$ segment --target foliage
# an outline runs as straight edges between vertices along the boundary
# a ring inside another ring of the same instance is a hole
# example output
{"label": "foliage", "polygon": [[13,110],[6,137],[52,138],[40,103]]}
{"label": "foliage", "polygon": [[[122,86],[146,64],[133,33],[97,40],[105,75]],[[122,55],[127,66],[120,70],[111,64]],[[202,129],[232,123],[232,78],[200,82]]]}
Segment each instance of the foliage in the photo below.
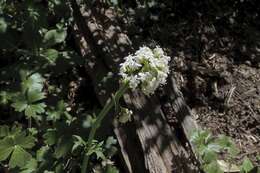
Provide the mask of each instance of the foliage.
{"label": "foliage", "polygon": [[32,155],[27,151],[26,150],[32,149],[32,148],[35,144],[35,140],[36,140],[32,135],[28,134],[24,131],[23,132],[21,127],[13,126],[10,130],[8,126],[0,126],[1,136],[2,137],[0,141],[0,162],[9,158],[9,162],[8,164],[10,168],[21,167],[25,166],[27,159],[33,158],[32,157]]}
{"label": "foliage", "polygon": [[[224,135],[214,136],[207,130],[197,130],[191,135],[190,139],[194,145],[195,145],[197,154],[199,158],[202,163],[202,169],[207,173],[218,173],[231,172],[233,171],[238,172],[245,173],[249,173],[254,167],[251,161],[247,158],[244,159],[244,161],[240,167],[240,170],[237,165],[230,163],[239,152],[235,145],[232,141],[231,138]],[[225,160],[220,160],[220,155],[222,155],[221,159],[225,158],[223,159]]]}
{"label": "foliage", "polygon": [[93,123],[91,123],[87,127],[82,125],[89,121],[89,116],[83,116],[89,112],[96,110],[83,110],[79,107],[71,108],[70,101],[67,96],[69,90],[67,78],[71,77],[78,78],[77,68],[83,65],[83,60],[73,49],[68,43],[71,36],[69,32],[73,19],[68,2],[59,0],[41,1],[26,0],[22,1],[12,1],[0,0],[0,59],[1,63],[0,68],[0,100],[1,120],[4,119],[0,126],[0,161],[1,165],[6,167],[10,172],[33,173],[69,172],[79,170],[81,166],[79,163],[83,160],[84,153],[88,153],[93,169],[100,164],[103,172],[118,172],[110,160],[115,152],[115,140],[111,137],[103,137],[92,141],[88,148],[86,138]]}

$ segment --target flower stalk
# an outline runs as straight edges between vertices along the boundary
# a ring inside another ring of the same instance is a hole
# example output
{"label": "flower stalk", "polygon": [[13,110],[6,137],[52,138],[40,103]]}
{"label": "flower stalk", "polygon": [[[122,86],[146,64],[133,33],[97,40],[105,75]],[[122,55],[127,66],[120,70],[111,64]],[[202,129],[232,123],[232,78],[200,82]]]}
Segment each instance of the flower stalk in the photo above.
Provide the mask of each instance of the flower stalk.
{"label": "flower stalk", "polygon": [[[93,125],[90,131],[90,133],[87,142],[87,148],[88,150],[91,146],[93,140],[94,140],[97,129],[99,128],[104,118],[108,113],[115,105],[116,103],[117,105],[120,99],[127,90],[129,87],[129,83],[127,82],[123,84],[115,94],[114,97],[114,99],[110,98],[106,103],[105,105],[101,111],[98,115],[96,120]],[[86,153],[83,160],[81,171],[81,173],[86,173],[88,167],[89,157],[91,156]]]}
{"label": "flower stalk", "polygon": [[[120,98],[121,98],[128,88],[132,90],[139,88],[144,94],[148,96],[152,95],[155,91],[160,85],[164,85],[166,83],[166,79],[169,73],[169,65],[170,57],[166,56],[162,48],[158,47],[151,49],[144,46],[135,52],[135,54],[126,56],[124,61],[120,66],[120,71],[119,75],[121,76],[121,80],[123,84],[113,97],[108,100],[102,110],[98,115],[94,123],[91,128],[87,143],[86,149],[89,150],[94,139],[97,130],[100,126],[104,118],[111,109],[118,103]],[[86,153],[83,160],[81,171],[81,173],[85,173],[88,169],[88,163],[90,158],[90,154]]]}

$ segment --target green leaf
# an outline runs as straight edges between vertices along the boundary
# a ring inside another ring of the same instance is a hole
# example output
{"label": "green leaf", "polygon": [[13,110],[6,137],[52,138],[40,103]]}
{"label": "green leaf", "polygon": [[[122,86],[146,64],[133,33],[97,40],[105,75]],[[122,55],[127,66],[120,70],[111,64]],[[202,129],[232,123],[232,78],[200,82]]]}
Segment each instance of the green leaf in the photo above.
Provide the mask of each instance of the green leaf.
{"label": "green leaf", "polygon": [[51,29],[53,30],[49,30],[44,36],[43,42],[46,44],[46,47],[49,47],[59,43],[62,43],[65,39],[67,35],[67,33],[65,29]]}
{"label": "green leaf", "polygon": [[28,101],[28,103],[33,103],[37,101],[39,101],[45,98],[44,93],[41,92],[36,90],[31,90],[33,91],[28,91],[27,95]]}
{"label": "green leaf", "polygon": [[109,149],[110,147],[111,149],[111,146],[116,144],[117,143],[116,139],[112,136],[109,136],[106,141],[105,146],[105,148]]}
{"label": "green leaf", "polygon": [[9,148],[4,148],[0,149],[0,161],[6,160],[12,152],[13,150],[13,148],[11,147],[7,147]]}
{"label": "green leaf", "polygon": [[8,103],[9,101],[10,99],[11,101],[12,95],[12,94],[5,91],[1,91],[0,94],[0,104],[3,104],[4,105]]}
{"label": "green leaf", "polygon": [[111,5],[117,6],[118,4],[118,0],[111,0],[109,1],[113,4]]}
{"label": "green leaf", "polygon": [[209,163],[213,161],[216,161],[217,159],[217,153],[212,150],[208,149],[204,151],[203,160],[205,163]]}
{"label": "green leaf", "polygon": [[38,164],[36,159],[33,158],[29,160],[24,167],[21,168],[22,172],[21,170],[21,173],[34,173],[37,169]]}
{"label": "green leaf", "polygon": [[203,166],[203,171],[204,169],[205,173],[224,173],[221,169],[217,162],[217,161],[213,162],[212,162]]}
{"label": "green leaf", "polygon": [[257,155],[256,158],[259,162],[260,160],[260,155]]}
{"label": "green leaf", "polygon": [[47,156],[50,148],[49,146],[42,146],[38,151],[37,149],[36,155],[37,161],[42,162],[45,160],[46,154]]}
{"label": "green leaf", "polygon": [[74,143],[72,148],[72,152],[73,152],[80,147],[85,147],[86,146],[86,142],[79,136],[77,135],[73,135],[74,140],[75,138]]}
{"label": "green leaf", "polygon": [[15,108],[15,111],[20,112],[24,111],[28,105],[26,101],[24,100],[20,100],[22,101],[18,101],[16,102],[11,104],[12,107]]}
{"label": "green leaf", "polygon": [[131,121],[133,112],[130,110],[126,108],[121,107],[121,110],[119,114],[119,119],[118,119],[120,123],[124,123],[123,124],[128,122]]}
{"label": "green leaf", "polygon": [[1,140],[0,141],[0,160],[2,161],[8,159],[10,155],[9,166],[9,167],[13,168],[17,166],[22,167],[29,158],[30,160],[31,154],[24,150],[25,149],[29,149],[33,147],[34,145],[35,139],[33,136],[27,135],[26,134],[24,131],[21,131],[21,127],[19,126],[13,126],[10,131],[9,129],[8,129],[7,135]]}
{"label": "green leaf", "polygon": [[[35,73],[31,75],[29,71],[21,70],[20,73],[22,81],[21,84],[22,92],[25,93],[25,91],[36,91],[34,90],[38,91],[41,91],[43,88],[43,84],[44,80],[40,74],[39,73]],[[29,75],[31,76],[28,76]]]}
{"label": "green leaf", "polygon": [[254,167],[251,161],[247,158],[245,158],[240,168],[241,172],[245,173],[249,173]]}
{"label": "green leaf", "polygon": [[67,119],[71,119],[72,118],[70,114],[66,111],[66,108],[67,104],[62,100],[58,102],[55,108],[51,108],[53,109],[47,112],[48,117],[47,115],[47,120],[56,122],[56,121],[61,119],[62,117],[63,116],[67,118]]}
{"label": "green leaf", "polygon": [[40,120],[41,118],[36,115],[39,114],[46,112],[45,111],[45,109],[43,109],[47,106],[43,103],[37,103],[39,104],[28,105],[25,110],[25,115],[28,117],[32,117]]}
{"label": "green leaf", "polygon": [[42,52],[42,53],[45,58],[50,62],[48,63],[55,64],[56,61],[59,56],[59,52],[57,50],[53,49],[47,49]]}
{"label": "green leaf", "polygon": [[21,147],[17,145],[15,147],[14,145],[14,149],[13,152],[9,161],[9,166],[10,168],[21,167],[25,166],[26,162],[32,158],[31,154],[26,151]]}
{"label": "green leaf", "polygon": [[18,133],[20,134],[16,135],[15,139],[15,143],[22,147],[26,149],[28,149],[32,148],[35,144],[35,138],[32,136],[26,136],[25,132],[21,132],[23,133]]}
{"label": "green leaf", "polygon": [[6,32],[7,28],[7,24],[4,18],[1,17],[0,20],[0,34],[2,34]]}
{"label": "green leaf", "polygon": [[0,127],[0,138],[7,136],[9,133],[9,127],[7,125],[3,125],[1,126]]}
{"label": "green leaf", "polygon": [[93,115],[93,118],[91,115],[87,115],[86,119],[84,120],[82,126],[85,128],[89,128],[95,123],[96,119],[96,117],[95,119]]}
{"label": "green leaf", "polygon": [[109,165],[108,166],[106,170],[106,173],[119,173],[119,171],[116,167]]}
{"label": "green leaf", "polygon": [[213,139],[211,133],[209,131],[205,130],[197,130],[193,132],[190,137],[191,142],[195,144],[197,146],[199,146],[203,144],[207,144]]}
{"label": "green leaf", "polygon": [[233,156],[237,155],[239,152],[239,151],[236,147],[234,143],[231,139],[231,138],[224,135],[219,135],[217,139],[216,138],[215,143],[222,147],[223,149],[227,149],[228,150],[228,154],[229,153]]}
{"label": "green leaf", "polygon": [[102,146],[103,146],[103,142],[99,142],[99,143],[95,140],[93,141],[92,142],[91,147],[88,149],[87,154],[88,155],[90,155],[95,154],[98,160],[100,158],[104,160],[106,159],[104,153],[103,155],[104,150]]}

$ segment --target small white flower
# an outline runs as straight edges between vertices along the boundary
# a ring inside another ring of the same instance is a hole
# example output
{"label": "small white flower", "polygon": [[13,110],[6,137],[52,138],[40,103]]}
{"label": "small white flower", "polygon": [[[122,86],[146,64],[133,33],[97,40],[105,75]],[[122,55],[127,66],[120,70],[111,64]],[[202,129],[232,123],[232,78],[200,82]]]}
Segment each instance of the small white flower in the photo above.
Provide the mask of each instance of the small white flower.
{"label": "small white flower", "polygon": [[165,55],[164,51],[159,47],[157,47],[153,50],[145,46],[137,50],[134,55],[130,55],[126,57],[125,58],[125,62],[121,64],[120,65],[120,74],[124,82],[129,82],[129,87],[133,90],[134,90],[139,87],[144,93],[145,94],[149,96],[149,95],[153,94],[156,89],[161,85],[165,84],[169,72],[169,68],[168,64],[170,60],[170,57]]}

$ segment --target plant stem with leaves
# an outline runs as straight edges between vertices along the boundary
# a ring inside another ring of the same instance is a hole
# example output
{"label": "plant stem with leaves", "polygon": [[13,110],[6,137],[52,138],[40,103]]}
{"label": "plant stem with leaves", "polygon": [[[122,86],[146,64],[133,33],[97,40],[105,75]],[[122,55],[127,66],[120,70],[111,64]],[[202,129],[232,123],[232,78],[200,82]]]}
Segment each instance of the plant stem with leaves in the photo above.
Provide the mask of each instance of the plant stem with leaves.
{"label": "plant stem with leaves", "polygon": [[[112,108],[118,104],[119,100],[123,95],[129,87],[129,85],[128,83],[124,83],[119,89],[113,97],[115,98],[113,98],[108,100],[105,105],[101,111],[98,115],[96,120],[93,125],[90,131],[90,133],[88,137],[87,144],[87,148],[88,150],[91,146],[93,140],[94,140],[97,129],[100,127],[101,123],[104,118]],[[81,173],[86,173],[87,167],[88,169],[88,164],[90,155],[86,153],[83,160],[81,171]]]}

